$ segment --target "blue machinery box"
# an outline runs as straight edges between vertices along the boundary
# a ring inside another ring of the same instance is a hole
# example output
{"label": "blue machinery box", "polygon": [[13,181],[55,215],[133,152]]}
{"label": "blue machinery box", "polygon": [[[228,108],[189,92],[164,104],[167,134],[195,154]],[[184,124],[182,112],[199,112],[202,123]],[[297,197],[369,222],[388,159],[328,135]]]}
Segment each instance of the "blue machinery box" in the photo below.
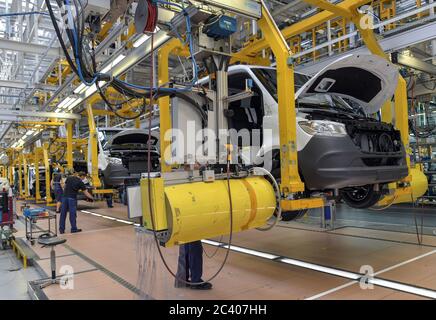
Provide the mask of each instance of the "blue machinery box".
{"label": "blue machinery box", "polygon": [[237,28],[237,23],[236,19],[228,16],[223,15],[205,27],[204,32],[206,34],[210,37],[217,39],[220,39],[225,38],[236,32]]}

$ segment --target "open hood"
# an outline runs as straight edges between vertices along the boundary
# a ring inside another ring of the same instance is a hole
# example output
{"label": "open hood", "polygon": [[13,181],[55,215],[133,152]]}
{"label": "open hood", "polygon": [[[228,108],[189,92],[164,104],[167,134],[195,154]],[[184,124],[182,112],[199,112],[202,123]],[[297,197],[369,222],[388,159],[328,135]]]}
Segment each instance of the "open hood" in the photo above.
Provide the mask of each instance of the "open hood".
{"label": "open hood", "polygon": [[[108,144],[108,148],[110,149],[116,146],[125,145],[130,144],[128,145],[133,145],[142,144],[145,148],[148,144],[148,140],[149,134],[148,130],[144,129],[128,129],[115,135],[114,135]],[[152,131],[151,134],[151,146],[156,146],[158,139],[158,134]]]}
{"label": "open hood", "polygon": [[297,91],[296,98],[316,94],[326,94],[338,96],[352,100],[359,104],[367,115],[378,112],[384,103],[393,96],[397,86],[399,74],[397,68],[391,63],[385,59],[374,55],[356,55],[350,54],[340,58],[323,69],[314,76]]}

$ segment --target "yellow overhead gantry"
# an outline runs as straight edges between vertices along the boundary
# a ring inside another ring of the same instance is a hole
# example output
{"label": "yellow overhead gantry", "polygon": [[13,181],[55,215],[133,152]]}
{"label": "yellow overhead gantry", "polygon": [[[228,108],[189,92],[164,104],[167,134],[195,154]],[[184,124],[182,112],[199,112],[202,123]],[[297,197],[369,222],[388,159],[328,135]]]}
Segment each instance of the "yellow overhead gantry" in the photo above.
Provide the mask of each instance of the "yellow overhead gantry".
{"label": "yellow overhead gantry", "polygon": [[[360,34],[365,44],[372,53],[387,59],[388,58],[379,44],[372,29],[361,24],[364,17],[357,9],[361,6],[371,2],[366,0],[345,0],[336,5],[324,0],[305,0],[305,2],[325,10],[304,20],[283,29],[281,32],[282,37],[286,39],[299,34],[315,27],[327,21],[339,16],[349,19],[354,23]],[[395,117],[393,117],[391,101],[387,101],[382,109],[382,121],[390,123],[395,121],[394,125],[401,133],[401,139],[409,155],[409,138],[408,115],[407,89],[405,81],[400,75],[394,97],[394,107]],[[258,56],[261,51],[271,46],[277,60],[277,67],[279,67],[280,60],[271,44],[271,32],[266,32],[263,30],[263,38],[252,42],[233,57],[232,62],[243,61],[238,59],[242,56],[248,56],[254,59]],[[412,190],[409,185],[412,180],[412,176],[409,157],[407,157],[407,163],[410,175],[397,183],[393,194],[381,200],[380,205],[386,204],[389,199],[396,198],[406,195],[412,195]],[[280,124],[281,137],[280,138],[282,148],[282,130],[293,130],[288,126],[284,127]],[[281,151],[281,159],[286,161],[291,159],[284,158],[285,154]],[[285,173],[285,179],[291,176]],[[278,87],[279,93],[281,85],[278,82]],[[280,102],[279,103],[279,111],[282,110]],[[279,112],[279,120],[281,121],[281,113]],[[282,182],[283,180],[283,170],[282,172]],[[392,190],[393,185],[389,186]],[[286,206],[282,209],[286,210]]]}

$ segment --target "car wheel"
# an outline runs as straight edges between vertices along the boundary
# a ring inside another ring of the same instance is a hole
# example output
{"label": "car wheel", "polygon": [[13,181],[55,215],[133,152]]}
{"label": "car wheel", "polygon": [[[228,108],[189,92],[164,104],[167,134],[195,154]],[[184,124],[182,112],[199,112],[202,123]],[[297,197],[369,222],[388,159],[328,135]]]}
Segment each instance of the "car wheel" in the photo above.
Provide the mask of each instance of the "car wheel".
{"label": "car wheel", "polygon": [[368,185],[364,186],[356,187],[346,189],[341,191],[342,198],[347,205],[353,208],[359,209],[363,209],[371,207],[375,205],[380,199],[382,195],[381,192],[374,190],[374,185]]}

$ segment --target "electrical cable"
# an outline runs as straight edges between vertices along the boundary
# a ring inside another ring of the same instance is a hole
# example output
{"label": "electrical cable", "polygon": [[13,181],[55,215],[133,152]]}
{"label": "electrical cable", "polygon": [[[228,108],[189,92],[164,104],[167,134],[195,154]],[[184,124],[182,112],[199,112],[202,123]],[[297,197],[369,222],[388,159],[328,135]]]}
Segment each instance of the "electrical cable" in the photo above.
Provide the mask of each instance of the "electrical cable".
{"label": "electrical cable", "polygon": [[[157,234],[155,230],[155,220],[152,203],[153,202],[149,201],[149,207],[154,238],[156,246],[162,262],[167,270],[176,280],[188,285],[201,285],[211,281],[216,277],[217,277],[224,267],[227,261],[230,251],[233,233],[233,209],[230,185],[230,158],[228,155],[227,162],[227,180],[229,200],[230,226],[229,242],[224,259],[220,267],[213,276],[211,276],[208,280],[200,282],[192,282],[180,278],[172,271],[162,253]],[[153,95],[150,91],[149,112],[150,112],[149,121],[149,131],[147,161],[148,194],[150,200],[152,199],[151,186],[151,129],[151,114],[153,107]],[[150,84],[153,85],[154,79],[154,59],[152,59],[150,80]],[[154,50],[154,36],[152,33],[151,40],[151,52],[153,58]]]}
{"label": "electrical cable", "polygon": [[63,52],[67,61],[69,65],[76,74],[78,74],[78,71],[72,60],[64,41],[63,40],[62,35],[60,31],[59,26],[52,7],[50,0],[45,0],[46,5],[48,10],[49,10],[49,14],[57,36]]}
{"label": "electrical cable", "polygon": [[[70,54],[64,41],[52,7],[49,0],[45,0],[51,20],[53,24],[63,52],[69,65],[83,83],[88,86],[95,84],[102,98],[108,106],[118,117],[129,120],[136,119],[145,113],[145,108],[142,108],[138,115],[131,117],[125,117],[115,110],[121,104],[115,104],[111,103],[99,86],[98,81],[109,78],[109,85],[123,95],[132,98],[143,98],[149,95],[150,90],[154,94],[158,92],[163,95],[191,91],[198,80],[198,67],[194,58],[192,33],[190,17],[186,12],[184,7],[178,4],[157,0],[155,1],[147,0],[150,18],[147,22],[146,31],[152,32],[156,29],[158,8],[156,4],[159,3],[179,8],[184,13],[186,21],[186,41],[189,45],[190,53],[190,57],[192,64],[193,77],[189,83],[185,83],[183,88],[172,88],[149,86],[151,87],[144,87],[126,82],[117,78],[112,78],[106,74],[102,74],[97,72],[95,65],[89,62],[88,53],[91,51],[91,60],[95,60],[95,52],[85,48],[83,40],[86,36],[84,35],[85,27],[84,8],[80,0],[64,0],[58,4],[64,18],[63,21],[67,24],[66,33],[72,48],[72,55]],[[75,20],[71,8],[75,8],[77,15]],[[126,102],[132,100],[126,98]]]}
{"label": "electrical cable", "polygon": [[[415,223],[416,232],[418,243],[420,246],[423,242],[423,231],[424,219],[422,213],[421,215],[421,228],[420,233],[418,229],[418,224],[416,214],[416,210],[413,210],[414,221]],[[415,202],[412,195],[414,194],[411,194],[411,198],[414,209],[416,209],[416,204],[417,198]]]}
{"label": "electrical cable", "polygon": [[[205,248],[203,246],[203,252],[208,259],[213,259],[215,257],[218,252],[220,248],[220,246],[217,246],[212,254],[209,255]],[[222,243],[223,237],[222,235],[218,241],[220,243]]]}
{"label": "electrical cable", "polygon": [[46,12],[34,11],[32,12],[26,12],[8,13],[0,13],[0,17],[10,17],[17,16],[34,15],[41,15],[50,16],[50,14]]}

